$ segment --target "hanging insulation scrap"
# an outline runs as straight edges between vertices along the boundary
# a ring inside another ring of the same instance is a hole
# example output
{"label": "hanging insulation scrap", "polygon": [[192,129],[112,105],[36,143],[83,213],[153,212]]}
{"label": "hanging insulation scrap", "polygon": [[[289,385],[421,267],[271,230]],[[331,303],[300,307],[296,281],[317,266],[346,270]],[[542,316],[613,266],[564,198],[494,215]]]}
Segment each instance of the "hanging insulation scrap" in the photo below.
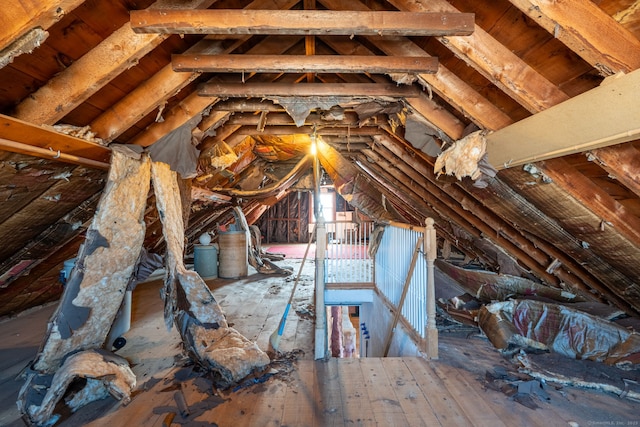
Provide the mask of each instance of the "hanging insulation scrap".
{"label": "hanging insulation scrap", "polygon": [[434,167],[434,171],[438,176],[444,173],[448,175],[454,175],[459,180],[467,176],[471,177],[474,180],[480,178],[482,172],[479,167],[478,164],[486,152],[487,145],[486,140],[487,131],[476,131],[455,142],[437,157]]}

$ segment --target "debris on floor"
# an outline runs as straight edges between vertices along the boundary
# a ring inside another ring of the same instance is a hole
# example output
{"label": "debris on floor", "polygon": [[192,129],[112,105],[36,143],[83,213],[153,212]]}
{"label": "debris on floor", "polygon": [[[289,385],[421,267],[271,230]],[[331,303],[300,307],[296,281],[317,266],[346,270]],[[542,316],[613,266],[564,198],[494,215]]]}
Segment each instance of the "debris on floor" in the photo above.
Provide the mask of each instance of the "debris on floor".
{"label": "debris on floor", "polygon": [[633,400],[640,398],[640,335],[635,330],[617,323],[625,314],[619,309],[597,302],[586,300],[581,296],[518,277],[477,270],[467,270],[439,260],[435,263],[437,268],[455,281],[455,285],[466,292],[453,297],[449,293],[438,301],[439,328],[441,332],[467,333],[467,338],[476,331],[487,340],[506,358],[510,358],[513,369],[508,375],[504,369],[498,372],[488,370],[485,378],[486,386],[504,393],[514,400],[534,410],[540,401],[546,400],[540,392],[551,383],[558,390],[568,386],[602,391]]}
{"label": "debris on floor", "polygon": [[[17,402],[20,410],[31,424],[41,426],[54,425],[61,416],[54,413],[56,406],[61,399],[65,396],[65,402],[72,412],[91,402],[103,399],[110,395],[119,400],[125,405],[130,402],[132,389],[136,386],[136,378],[129,366],[129,362],[122,358],[104,350],[89,350],[76,353],[68,357],[53,376],[32,371],[28,373],[29,379],[22,388]],[[75,393],[66,394],[70,384],[80,379],[86,382],[84,386]]]}
{"label": "debris on floor", "polygon": [[535,351],[549,351],[561,354],[573,359],[587,359],[632,369],[633,365],[640,365],[640,334],[634,333],[609,321],[557,304],[546,303],[530,300],[511,300],[487,305],[479,310],[478,323],[495,347],[505,354],[511,354],[522,349],[529,349]]}

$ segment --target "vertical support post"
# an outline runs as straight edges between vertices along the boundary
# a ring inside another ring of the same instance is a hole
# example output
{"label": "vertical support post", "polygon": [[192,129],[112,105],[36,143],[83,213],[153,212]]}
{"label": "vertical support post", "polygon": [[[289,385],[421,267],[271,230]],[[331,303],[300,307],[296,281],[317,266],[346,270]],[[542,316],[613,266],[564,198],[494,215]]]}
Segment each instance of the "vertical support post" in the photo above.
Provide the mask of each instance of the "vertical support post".
{"label": "vertical support post", "polygon": [[435,312],[435,285],[434,262],[437,257],[437,246],[436,231],[434,227],[434,218],[427,218],[426,221],[424,244],[424,251],[427,262],[427,296],[426,307],[427,317],[425,333],[426,347],[426,353],[428,358],[433,359],[438,359],[438,332],[436,327]]}
{"label": "vertical support post", "polygon": [[324,294],[325,290],[325,253],[327,246],[327,237],[325,220],[324,220],[320,198],[320,168],[315,130],[312,136],[312,152],[314,156],[313,170],[315,183],[314,200],[314,207],[316,219],[316,223],[315,282],[315,306],[316,310],[315,323],[315,348],[314,357],[316,360],[328,357],[328,341],[327,320]]}
{"label": "vertical support post", "polygon": [[315,326],[315,359],[324,359],[328,353],[327,338],[327,323],[325,301],[324,295],[325,291],[325,252],[327,244],[326,232],[326,228],[321,211],[317,217],[316,230],[316,250],[315,291],[316,295],[315,302],[316,311]]}

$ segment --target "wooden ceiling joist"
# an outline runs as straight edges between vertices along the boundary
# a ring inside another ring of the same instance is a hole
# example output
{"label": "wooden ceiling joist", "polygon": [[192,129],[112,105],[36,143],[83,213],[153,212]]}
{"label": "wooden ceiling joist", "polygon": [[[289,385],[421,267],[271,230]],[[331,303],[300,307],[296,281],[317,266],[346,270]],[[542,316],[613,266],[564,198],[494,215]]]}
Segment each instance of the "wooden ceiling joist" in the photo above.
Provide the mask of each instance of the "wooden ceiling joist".
{"label": "wooden ceiling joist", "polygon": [[296,55],[215,55],[184,54],[172,56],[173,71],[202,72],[222,72],[293,73],[304,73],[308,72],[321,73],[376,73],[380,74],[389,73],[435,73],[438,68],[438,60],[434,57],[404,57],[345,55],[316,55],[310,56]]}
{"label": "wooden ceiling joist", "polygon": [[[344,112],[344,118],[340,121],[331,121],[323,120],[321,114],[315,113],[310,113],[305,120],[305,124],[310,125],[314,124],[322,127],[324,126],[363,127],[367,125],[378,125],[376,124],[368,123],[360,125],[358,117],[355,112]],[[236,113],[225,122],[230,125],[257,126],[261,120],[261,116],[254,113]],[[296,123],[289,114],[282,112],[265,112],[266,116],[265,122],[270,126],[282,126],[280,125],[292,126]],[[382,120],[379,116],[375,118]]]}
{"label": "wooden ceiling joist", "polygon": [[250,126],[243,126],[236,130],[236,135],[276,135],[283,136],[310,135],[314,133],[320,136],[329,135],[349,137],[351,135],[374,135],[379,133],[379,127],[375,126],[358,127],[350,128],[342,126],[340,127],[334,127],[330,126],[321,128],[314,126],[304,126],[296,127],[295,125],[287,126],[281,125],[269,126],[262,132],[256,131],[256,125]]}
{"label": "wooden ceiling joist", "polygon": [[279,83],[207,83],[202,86],[198,92],[200,96],[231,97],[263,97],[276,96],[285,97],[306,96],[357,97],[383,96],[400,98],[417,96],[417,88],[410,86],[400,86],[393,84],[361,83],[303,83],[299,84]]}
{"label": "wooden ceiling joist", "polygon": [[302,10],[242,10],[228,9],[195,11],[191,10],[148,10],[130,11],[131,28],[138,33],[195,34],[247,34],[286,35],[370,35],[381,36],[398,35],[413,36],[468,35],[472,33],[474,28],[474,13],[410,13],[391,11],[380,11],[360,12],[356,11]]}

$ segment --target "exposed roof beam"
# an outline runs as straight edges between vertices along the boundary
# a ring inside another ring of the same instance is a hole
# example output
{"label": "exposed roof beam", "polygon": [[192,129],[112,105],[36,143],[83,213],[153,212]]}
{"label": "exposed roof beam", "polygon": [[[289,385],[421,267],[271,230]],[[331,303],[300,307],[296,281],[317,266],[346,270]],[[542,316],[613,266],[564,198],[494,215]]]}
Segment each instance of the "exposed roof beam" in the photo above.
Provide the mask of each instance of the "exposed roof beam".
{"label": "exposed roof beam", "polygon": [[498,168],[504,168],[622,143],[640,138],[640,116],[637,112],[637,89],[640,85],[640,69],[627,75],[611,77],[600,86],[493,133],[487,137],[487,150],[490,163]]}
{"label": "exposed roof beam", "polygon": [[191,10],[156,10],[130,11],[132,29],[138,33],[209,34],[326,35],[371,35],[382,36],[395,35],[418,36],[451,35],[470,35],[474,28],[474,13],[411,13],[391,11],[370,11],[366,12],[318,10],[242,10],[228,9],[195,11]]}
{"label": "exposed roof beam", "polygon": [[636,166],[640,164],[640,151],[630,143],[607,148],[603,148],[591,151],[588,156],[596,162],[614,178],[640,197],[640,169]]}
{"label": "exposed roof beam", "polygon": [[[179,73],[174,72],[170,64],[163,68],[136,88],[94,120],[91,124],[91,129],[107,142],[115,139],[136,123],[140,119],[165,103],[167,99],[174,95],[186,85],[199,76],[199,74]],[[207,40],[202,40],[189,49],[188,53],[229,53],[245,40],[239,40],[227,47],[221,52],[218,43]],[[273,53],[272,47],[274,43],[281,48],[283,52],[290,47],[293,42],[290,38],[276,37],[269,43],[263,41],[251,49],[251,53]],[[246,7],[249,8],[262,8],[268,5],[280,8],[289,8],[296,4],[297,0],[255,0]]]}
{"label": "exposed roof beam", "polygon": [[183,54],[181,55],[172,55],[173,71],[203,72],[219,72],[298,73],[314,72],[321,73],[435,73],[438,68],[438,60],[434,57],[399,57],[377,56],[317,55],[310,56],[300,55],[215,55]]}
{"label": "exposed roof beam", "polygon": [[[310,113],[305,120],[305,124],[315,124],[321,126],[329,126],[333,127],[338,126],[343,126],[362,127],[368,125],[378,125],[368,122],[360,126],[358,115],[354,112],[344,112],[344,119],[337,121],[326,120],[322,119],[321,114],[315,113]],[[226,123],[230,125],[256,126],[260,122],[261,116],[254,113],[235,113]],[[272,112],[267,114],[266,120],[267,126],[282,125],[292,126],[296,124],[293,119],[289,114],[282,112]],[[381,117],[375,117],[378,119],[383,120]]]}
{"label": "exposed roof beam", "polygon": [[237,99],[226,99],[215,104],[215,109],[220,111],[247,112],[265,111],[276,112],[281,112],[285,111],[283,107],[270,100],[260,99]]}
{"label": "exposed roof beam", "polygon": [[593,2],[589,0],[574,0],[570,2],[531,0],[510,0],[511,3],[546,30],[606,76],[614,74],[620,71],[628,72],[640,68],[640,41]]}
{"label": "exposed roof beam", "polygon": [[374,135],[380,132],[378,126],[368,126],[360,128],[336,127],[330,127],[317,128],[314,126],[306,126],[296,127],[295,125],[287,126],[283,125],[277,126],[269,126],[262,132],[257,131],[255,126],[243,126],[236,130],[237,135],[299,135],[303,134],[310,135],[314,133],[321,136],[326,135],[334,135],[347,137],[351,135]]}
{"label": "exposed roof beam", "polygon": [[58,161],[102,169],[108,169],[111,153],[109,148],[78,138],[41,127],[4,115],[0,115],[0,148],[7,151],[30,155],[39,158],[54,159]]}
{"label": "exposed roof beam", "polygon": [[464,125],[460,120],[447,110],[438,105],[438,104],[423,93],[419,93],[417,97],[408,98],[407,101],[412,109],[417,113],[424,117],[434,128],[440,130],[447,135],[462,135],[464,129]]}
{"label": "exposed roof beam", "polygon": [[[512,51],[481,28],[476,25],[474,33],[468,37],[438,37],[439,41],[456,55],[532,113],[536,113],[565,100],[570,98],[555,85],[521,59]],[[423,12],[444,11],[454,13],[459,11],[445,0],[388,0],[392,4],[403,11]]]}
{"label": "exposed roof beam", "polygon": [[16,39],[29,31],[38,27],[45,30],[60,20],[63,16],[67,14],[83,3],[83,0],[41,0],[37,2],[27,2],[19,0],[4,0],[0,14],[0,20],[2,31],[0,31],[0,51],[7,47]]}
{"label": "exposed roof beam", "polygon": [[[17,105],[15,116],[23,120],[38,124],[54,124],[90,97],[101,88],[137,62],[169,36],[165,35],[142,35],[133,33],[129,24],[125,23],[97,46],[77,60]],[[209,7],[216,0],[187,0],[182,7],[203,8]],[[150,7],[159,7],[171,5],[174,0],[159,0]],[[118,49],[113,48],[118,45]]]}
{"label": "exposed roof beam", "polygon": [[166,114],[163,122],[155,122],[149,126],[146,130],[134,138],[130,143],[136,145],[140,145],[145,147],[151,145],[170,132],[185,124],[194,117],[202,112],[210,105],[217,101],[213,98],[205,98],[198,96],[194,91]]}
{"label": "exposed roof beam", "polygon": [[199,91],[199,96],[234,97],[254,97],[285,96],[289,97],[302,96],[342,96],[346,97],[373,96],[406,97],[416,96],[418,90],[411,86],[398,86],[394,84],[360,83],[302,83],[298,84],[280,83],[205,83]]}

